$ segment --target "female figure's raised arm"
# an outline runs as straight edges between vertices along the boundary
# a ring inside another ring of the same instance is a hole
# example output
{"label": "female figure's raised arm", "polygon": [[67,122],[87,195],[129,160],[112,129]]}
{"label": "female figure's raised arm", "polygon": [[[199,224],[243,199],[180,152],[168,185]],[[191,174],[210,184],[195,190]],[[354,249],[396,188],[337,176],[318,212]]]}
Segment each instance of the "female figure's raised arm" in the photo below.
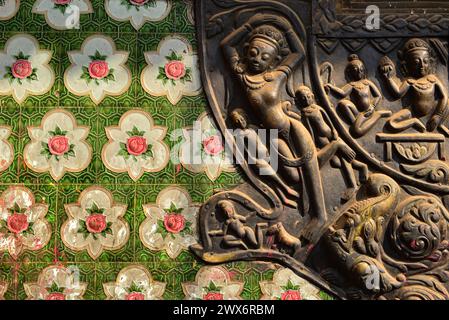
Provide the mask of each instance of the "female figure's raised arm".
{"label": "female figure's raised arm", "polygon": [[234,71],[236,69],[240,60],[240,56],[236,47],[238,44],[242,42],[246,35],[253,30],[253,29],[250,23],[246,23],[237,29],[232,32],[226,37],[221,41],[222,50],[228,62],[231,66]]}
{"label": "female figure's raised arm", "polygon": [[284,60],[283,65],[287,66],[293,70],[304,58],[305,56],[305,50],[303,45],[301,41],[296,33],[290,26],[288,30],[287,29],[285,35],[290,48],[291,48],[291,54],[289,54],[287,58]]}

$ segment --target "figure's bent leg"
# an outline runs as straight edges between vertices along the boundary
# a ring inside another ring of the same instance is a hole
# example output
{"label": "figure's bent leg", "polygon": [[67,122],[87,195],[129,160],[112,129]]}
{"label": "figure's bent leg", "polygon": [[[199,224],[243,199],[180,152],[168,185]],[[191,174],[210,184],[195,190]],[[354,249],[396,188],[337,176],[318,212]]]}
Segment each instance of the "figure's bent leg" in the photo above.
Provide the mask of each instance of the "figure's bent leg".
{"label": "figure's bent leg", "polygon": [[339,149],[338,142],[336,141],[332,141],[318,151],[317,156],[319,164],[319,167],[322,168],[326,163],[330,161],[330,160],[336,153]]}
{"label": "figure's bent leg", "polygon": [[345,202],[352,198],[357,189],[357,179],[356,179],[352,165],[347,161],[343,159],[342,160],[342,173],[346,182],[347,188],[347,189],[342,198]]}
{"label": "figure's bent leg", "polygon": [[343,120],[348,123],[351,124],[355,122],[357,117],[359,113],[356,107],[352,101],[345,99],[339,102],[337,106],[337,110]]}
{"label": "figure's bent leg", "polygon": [[225,236],[223,240],[223,242],[226,246],[231,247],[240,247],[240,246],[247,250],[249,249],[247,245],[241,240],[234,238],[236,237],[230,236]]}
{"label": "figure's bent leg", "polygon": [[414,128],[419,131],[422,132],[426,131],[426,128],[424,124],[418,119],[413,117],[409,109],[403,109],[392,115],[389,121],[389,124],[394,130],[399,131],[403,131],[413,127]]}
{"label": "figure's bent leg", "polygon": [[366,164],[356,160],[355,160],[351,163],[353,167],[354,168],[359,171],[359,181],[362,183],[366,182],[368,178],[369,172],[368,166]]}
{"label": "figure's bent leg", "polygon": [[300,154],[296,155],[300,157],[308,153],[312,153],[312,156],[310,160],[306,161],[301,171],[304,183],[310,204],[309,214],[311,215],[312,220],[304,231],[304,236],[309,241],[314,242],[321,231],[321,229],[327,220],[327,215],[321,178],[318,159],[315,145],[310,134],[301,122],[291,120],[292,139],[295,143],[296,149]]}
{"label": "figure's bent leg", "polygon": [[[298,168],[289,167],[281,165],[281,162],[278,158],[279,164],[279,169],[282,175],[283,179],[284,180],[290,185],[294,185],[299,186],[301,180]],[[280,139],[277,139],[273,142],[277,143],[277,148],[279,153],[283,156],[290,159],[294,159],[295,157],[294,155],[285,141]]]}
{"label": "figure's bent leg", "polygon": [[254,232],[250,227],[246,226],[245,228],[244,226],[245,232],[244,240],[245,238],[249,243],[252,246],[258,246],[258,242],[257,240]]}
{"label": "figure's bent leg", "polygon": [[368,133],[377,123],[381,118],[385,118],[386,117],[391,116],[392,112],[390,111],[375,111],[370,117],[366,117],[363,113],[358,116],[351,129],[354,136],[359,137],[361,137]]}
{"label": "figure's bent leg", "polygon": [[325,205],[323,189],[317,158],[315,154],[310,161],[305,164],[302,171],[305,185],[308,195],[310,206],[309,215],[311,216],[311,220],[309,224],[304,230],[303,237],[312,243],[316,241],[320,235],[321,230],[327,220],[327,214]]}

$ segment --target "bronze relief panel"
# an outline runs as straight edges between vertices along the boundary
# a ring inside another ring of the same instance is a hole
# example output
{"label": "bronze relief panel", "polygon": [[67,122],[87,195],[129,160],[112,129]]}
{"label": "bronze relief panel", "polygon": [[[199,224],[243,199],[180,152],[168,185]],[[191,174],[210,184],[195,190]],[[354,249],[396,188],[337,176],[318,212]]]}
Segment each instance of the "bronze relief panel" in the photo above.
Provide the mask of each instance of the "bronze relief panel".
{"label": "bronze relief panel", "polygon": [[[436,18],[431,14],[410,19],[390,30],[387,26],[398,19],[383,15],[380,30],[370,32],[350,25],[364,21],[361,15],[335,14],[338,3],[331,1],[303,1],[201,0],[196,8],[203,82],[215,120],[236,160],[247,176],[247,182],[231,190],[218,192],[202,206],[200,214],[200,245],[192,247],[193,252],[209,263],[221,263],[236,260],[261,260],[281,263],[322,288],[343,299],[448,299],[448,227],[449,164],[446,160],[449,134],[449,118],[447,58],[448,54],[447,29],[427,27],[414,32],[412,26],[421,20],[444,24],[444,14]],[[398,38],[398,27],[408,29]],[[259,132],[270,132],[268,139]]]}

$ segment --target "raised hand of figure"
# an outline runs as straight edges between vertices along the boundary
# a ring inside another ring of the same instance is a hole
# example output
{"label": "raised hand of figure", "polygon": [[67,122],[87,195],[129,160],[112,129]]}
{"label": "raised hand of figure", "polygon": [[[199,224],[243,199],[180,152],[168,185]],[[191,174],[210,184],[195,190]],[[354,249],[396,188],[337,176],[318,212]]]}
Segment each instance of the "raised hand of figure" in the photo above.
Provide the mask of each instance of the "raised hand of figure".
{"label": "raised hand of figure", "polygon": [[334,90],[334,86],[330,83],[328,83],[324,85],[324,89],[325,89],[327,95],[329,95],[331,92],[332,91]]}
{"label": "raised hand of figure", "polygon": [[366,117],[364,118],[368,118],[371,117],[374,112],[375,109],[374,106],[370,106],[370,108],[366,111],[364,115]]}
{"label": "raised hand of figure", "polygon": [[389,79],[396,75],[396,70],[393,61],[386,56],[384,56],[381,60],[379,64],[379,70],[380,74]]}

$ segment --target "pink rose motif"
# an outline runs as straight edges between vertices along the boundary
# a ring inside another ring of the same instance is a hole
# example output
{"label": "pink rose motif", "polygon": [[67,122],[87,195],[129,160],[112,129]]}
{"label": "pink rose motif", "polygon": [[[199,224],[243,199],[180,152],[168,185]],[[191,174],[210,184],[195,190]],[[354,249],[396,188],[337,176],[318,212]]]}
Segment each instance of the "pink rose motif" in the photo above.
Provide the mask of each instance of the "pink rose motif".
{"label": "pink rose motif", "polygon": [[72,0],[54,0],[54,3],[58,5],[65,5],[69,4]]}
{"label": "pink rose motif", "polygon": [[51,293],[46,296],[45,300],[66,300],[65,297],[66,296],[62,293]]}
{"label": "pink rose motif", "polygon": [[281,300],[302,300],[302,298],[299,291],[295,290],[288,290],[284,292],[283,292],[281,296]]}
{"label": "pink rose motif", "polygon": [[167,231],[173,233],[178,233],[182,231],[184,229],[185,225],[185,218],[183,215],[179,214],[169,214],[164,217],[164,225]]}
{"label": "pink rose motif", "polygon": [[169,79],[178,80],[184,77],[186,73],[186,69],[184,64],[180,61],[169,61],[165,66],[165,71],[166,75]]}
{"label": "pink rose motif", "polygon": [[20,59],[20,60],[15,61],[12,66],[11,69],[12,74],[15,78],[24,79],[28,77],[32,74],[32,68],[31,64],[28,60],[24,60]]}
{"label": "pink rose motif", "polygon": [[218,135],[213,135],[203,140],[203,144],[204,150],[208,155],[215,156],[217,155],[224,150],[224,146],[223,146],[221,137]]}
{"label": "pink rose motif", "polygon": [[203,300],[223,300],[223,294],[218,292],[209,292],[203,296]]}
{"label": "pink rose motif", "polygon": [[50,137],[48,144],[49,150],[52,155],[60,156],[66,153],[69,149],[70,148],[68,138],[64,136],[55,136],[51,138]]}
{"label": "pink rose motif", "polygon": [[130,155],[138,156],[146,152],[148,148],[148,146],[147,142],[145,138],[140,136],[134,136],[129,138],[128,138],[126,146],[127,146],[127,150]]}
{"label": "pink rose motif", "polygon": [[143,5],[149,1],[147,0],[129,0],[129,2],[133,5],[139,6]]}
{"label": "pink rose motif", "polygon": [[106,220],[106,216],[102,214],[92,214],[86,218],[86,224],[87,230],[91,233],[100,233],[104,231],[105,230],[107,225]]}
{"label": "pink rose motif", "polygon": [[102,79],[108,75],[109,73],[109,66],[107,62],[102,60],[93,60],[89,65],[88,69],[90,77],[94,79]]}
{"label": "pink rose motif", "polygon": [[137,292],[134,292],[130,293],[125,296],[125,300],[145,300],[145,297],[143,293]]}
{"label": "pink rose motif", "polygon": [[16,234],[18,234],[26,230],[27,230],[29,225],[27,216],[25,214],[15,213],[13,214],[7,218],[7,223],[8,229],[12,232]]}

